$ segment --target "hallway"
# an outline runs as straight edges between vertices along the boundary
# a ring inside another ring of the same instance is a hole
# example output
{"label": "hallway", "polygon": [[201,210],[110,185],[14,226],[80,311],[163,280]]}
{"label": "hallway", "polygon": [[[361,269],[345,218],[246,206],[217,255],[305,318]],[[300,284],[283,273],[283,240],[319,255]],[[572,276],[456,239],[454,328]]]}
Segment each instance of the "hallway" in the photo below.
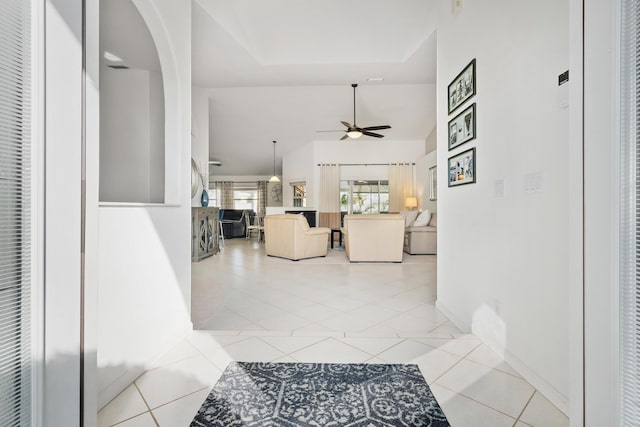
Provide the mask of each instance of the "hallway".
{"label": "hallway", "polygon": [[171,351],[150,364],[147,371],[99,413],[99,426],[117,425],[121,427],[187,426],[228,363],[233,360],[244,361],[362,363],[410,363],[418,365],[453,426],[568,426],[568,419],[492,351],[472,335],[463,334],[435,309],[435,257],[427,256],[401,264],[332,264],[292,262],[264,257],[262,244],[235,239],[228,241],[220,254],[192,265],[192,309],[195,331]]}

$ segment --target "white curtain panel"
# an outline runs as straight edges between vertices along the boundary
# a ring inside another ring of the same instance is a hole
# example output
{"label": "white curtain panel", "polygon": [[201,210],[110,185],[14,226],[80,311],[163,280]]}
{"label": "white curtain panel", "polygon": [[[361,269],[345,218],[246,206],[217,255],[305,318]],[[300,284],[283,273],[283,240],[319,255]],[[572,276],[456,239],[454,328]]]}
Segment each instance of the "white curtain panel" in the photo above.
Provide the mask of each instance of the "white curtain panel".
{"label": "white curtain panel", "polygon": [[340,227],[340,166],[336,164],[320,164],[320,175],[319,226],[336,229]]}
{"label": "white curtain panel", "polygon": [[414,192],[414,165],[408,163],[404,164],[389,164],[389,212],[399,212],[403,210],[406,197],[415,197]]}

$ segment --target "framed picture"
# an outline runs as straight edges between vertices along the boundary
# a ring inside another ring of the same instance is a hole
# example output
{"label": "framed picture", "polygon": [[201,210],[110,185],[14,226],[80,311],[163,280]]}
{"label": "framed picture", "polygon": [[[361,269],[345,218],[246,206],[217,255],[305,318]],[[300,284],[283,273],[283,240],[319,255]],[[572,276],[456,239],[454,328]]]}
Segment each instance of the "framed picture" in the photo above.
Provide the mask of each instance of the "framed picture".
{"label": "framed picture", "polygon": [[429,169],[429,200],[432,201],[436,201],[437,199],[437,166],[434,166]]}
{"label": "framed picture", "polygon": [[448,114],[450,114],[460,106],[468,99],[476,94],[475,57],[448,86]]}
{"label": "framed picture", "polygon": [[476,138],[476,104],[474,103],[459,114],[448,123],[448,149],[451,150],[456,147]]}
{"label": "framed picture", "polygon": [[476,153],[476,149],[475,147],[451,157],[448,160],[448,187],[452,187],[465,184],[476,183],[475,157]]}

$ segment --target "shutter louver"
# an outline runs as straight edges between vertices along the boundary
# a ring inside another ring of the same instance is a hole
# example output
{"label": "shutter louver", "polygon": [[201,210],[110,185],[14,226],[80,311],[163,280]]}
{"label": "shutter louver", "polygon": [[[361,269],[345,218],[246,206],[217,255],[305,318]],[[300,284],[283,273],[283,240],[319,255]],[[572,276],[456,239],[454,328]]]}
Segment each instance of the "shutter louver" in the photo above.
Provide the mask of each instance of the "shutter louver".
{"label": "shutter louver", "polygon": [[0,426],[31,426],[31,294],[31,241],[30,230],[31,226],[30,201],[31,155],[30,151],[31,137],[30,94],[31,78],[31,9],[29,0],[1,0],[0,5]]}
{"label": "shutter louver", "polygon": [[620,263],[621,363],[621,425],[640,425],[640,231],[640,116],[640,99],[638,95],[640,91],[640,3],[635,0],[624,0],[622,5],[621,86],[621,106],[620,195],[621,207],[620,230]]}

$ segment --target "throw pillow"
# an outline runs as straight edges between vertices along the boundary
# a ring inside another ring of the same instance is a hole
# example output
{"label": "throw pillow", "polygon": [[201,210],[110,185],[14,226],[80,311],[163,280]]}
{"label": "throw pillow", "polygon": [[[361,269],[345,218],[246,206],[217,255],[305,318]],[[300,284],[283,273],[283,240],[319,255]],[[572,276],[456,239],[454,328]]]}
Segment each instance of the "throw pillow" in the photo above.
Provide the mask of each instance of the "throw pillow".
{"label": "throw pillow", "polygon": [[404,217],[405,221],[405,227],[409,227],[411,224],[416,218],[419,212],[417,210],[415,211],[400,211],[400,214]]}
{"label": "throw pillow", "polygon": [[431,219],[431,213],[429,210],[425,210],[420,214],[414,222],[413,225],[414,227],[421,226],[427,226],[429,223]]}

